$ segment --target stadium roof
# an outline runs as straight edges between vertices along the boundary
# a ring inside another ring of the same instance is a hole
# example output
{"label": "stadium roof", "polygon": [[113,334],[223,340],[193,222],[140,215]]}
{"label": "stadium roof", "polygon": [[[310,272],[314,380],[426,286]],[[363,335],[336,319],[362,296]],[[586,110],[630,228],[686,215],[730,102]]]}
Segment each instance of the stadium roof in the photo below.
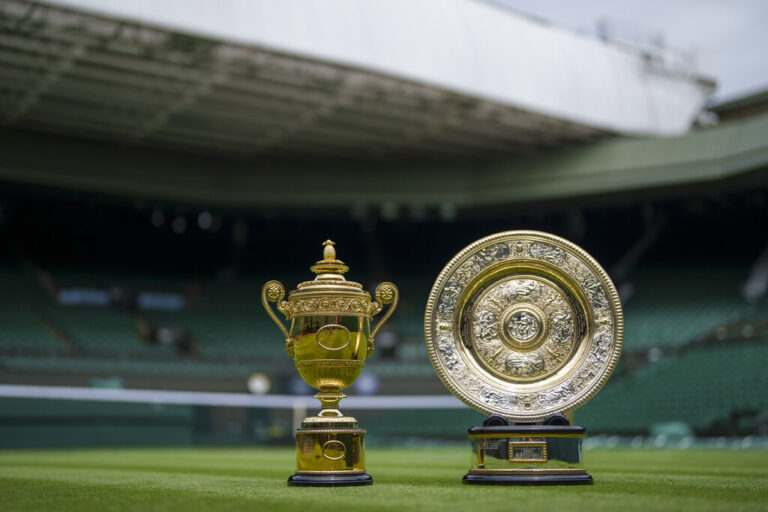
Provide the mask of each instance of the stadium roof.
{"label": "stadium roof", "polygon": [[115,141],[130,147],[149,147],[245,157],[468,158],[492,158],[592,139],[608,133],[668,134],[686,132],[714,84],[667,60],[668,55],[643,53],[558,29],[474,0],[365,2],[357,0],[327,0],[323,2],[222,0],[214,3],[197,0],[136,1],[88,0],[58,0],[45,3],[26,0],[7,0],[0,4],[0,67],[0,121],[5,128],[33,130]]}
{"label": "stadium roof", "polygon": [[760,90],[751,94],[734,98],[720,103],[714,104],[707,109],[715,113],[721,121],[728,121],[753,116],[760,113],[768,111],[768,90]]}

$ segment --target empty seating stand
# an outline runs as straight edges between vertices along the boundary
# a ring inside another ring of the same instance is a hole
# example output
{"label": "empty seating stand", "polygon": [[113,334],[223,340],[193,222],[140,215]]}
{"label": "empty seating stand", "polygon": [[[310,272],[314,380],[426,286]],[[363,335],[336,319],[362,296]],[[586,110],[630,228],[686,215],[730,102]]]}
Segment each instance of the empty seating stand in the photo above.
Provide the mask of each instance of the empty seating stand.
{"label": "empty seating stand", "polygon": [[[34,272],[11,266],[0,268],[0,283],[5,291],[0,299],[0,369],[24,372],[115,375],[177,376],[199,378],[245,378],[256,370],[295,377],[284,348],[285,340],[262,309],[260,294],[265,276],[251,275],[225,280],[212,277],[88,271],[53,271],[60,287],[106,288],[116,285],[142,291],[183,293],[192,281],[198,284],[200,298],[179,311],[142,310],[138,313],[153,325],[189,331],[199,351],[191,357],[178,353],[173,347],[150,344],[140,339],[136,315],[110,306],[62,306],[37,283]],[[636,292],[625,302],[625,352],[646,351],[654,347],[681,349],[678,355],[669,355],[634,372],[619,374],[588,404],[577,412],[576,421],[594,432],[647,433],[653,424],[680,420],[701,428],[730,421],[733,416],[768,410],[768,371],[768,339],[693,347],[688,344],[720,327],[768,310],[765,301],[749,304],[738,294],[747,268],[694,266],[682,268],[643,268],[632,277]],[[366,371],[383,379],[426,379],[435,377],[423,344],[423,311],[432,282],[420,275],[400,279],[401,306],[387,327],[397,334],[401,344],[395,360],[386,360],[378,350]],[[416,435],[427,427],[438,438],[446,424],[445,437],[477,422],[469,409],[464,415],[448,411],[395,411],[381,416],[382,436]],[[310,277],[303,274],[280,276],[288,290]]]}
{"label": "empty seating stand", "polygon": [[759,415],[768,412],[768,371],[768,338],[746,342],[733,342],[692,348],[677,356],[664,358],[610,384],[577,413],[578,422],[590,426],[591,431],[623,433],[647,433],[650,426],[657,423],[682,422],[705,430],[718,422],[725,424],[738,415]]}
{"label": "empty seating stand", "polygon": [[766,302],[749,303],[740,295],[740,289],[747,276],[748,266],[712,266],[698,265],[641,269],[632,276],[631,280],[635,291],[624,304],[625,316],[625,350],[645,350],[655,347],[667,347],[684,345],[697,338],[707,334],[719,326],[753,316],[766,308]]}

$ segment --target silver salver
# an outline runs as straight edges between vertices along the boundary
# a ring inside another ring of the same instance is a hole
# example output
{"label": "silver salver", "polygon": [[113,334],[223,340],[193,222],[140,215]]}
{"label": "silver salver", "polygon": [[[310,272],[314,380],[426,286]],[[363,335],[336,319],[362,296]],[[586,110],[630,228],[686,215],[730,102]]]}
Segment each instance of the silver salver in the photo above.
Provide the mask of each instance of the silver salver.
{"label": "silver salver", "polygon": [[533,231],[508,231],[486,237],[471,244],[456,255],[440,273],[430,293],[425,316],[425,337],[430,359],[438,375],[451,392],[470,406],[487,415],[498,414],[516,422],[536,422],[554,414],[565,414],[584,404],[601,388],[613,371],[621,353],[623,336],[623,315],[617,291],[603,268],[586,252],[574,244],[554,235]]}

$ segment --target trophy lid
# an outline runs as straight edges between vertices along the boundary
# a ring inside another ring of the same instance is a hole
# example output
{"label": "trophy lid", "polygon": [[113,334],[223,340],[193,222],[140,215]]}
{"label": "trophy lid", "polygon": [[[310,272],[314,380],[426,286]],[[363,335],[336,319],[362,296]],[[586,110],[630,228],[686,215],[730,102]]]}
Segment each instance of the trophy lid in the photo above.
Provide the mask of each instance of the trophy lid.
{"label": "trophy lid", "polygon": [[336,259],[335,243],[329,239],[322,243],[324,247],[323,254],[323,258],[310,268],[317,276],[315,281],[346,281],[343,275],[350,269],[343,261]]}
{"label": "trophy lid", "polygon": [[[323,244],[323,259],[319,260],[309,269],[316,274],[315,280],[303,282],[297,285],[297,289],[290,292],[289,297],[290,301],[303,306],[293,311],[308,313],[312,313],[328,309],[327,305],[339,313],[345,313],[349,312],[359,314],[367,313],[370,302],[370,294],[362,289],[362,284],[348,280],[343,276],[350,268],[336,256],[335,243],[327,239]],[[324,297],[329,300],[323,301]]]}

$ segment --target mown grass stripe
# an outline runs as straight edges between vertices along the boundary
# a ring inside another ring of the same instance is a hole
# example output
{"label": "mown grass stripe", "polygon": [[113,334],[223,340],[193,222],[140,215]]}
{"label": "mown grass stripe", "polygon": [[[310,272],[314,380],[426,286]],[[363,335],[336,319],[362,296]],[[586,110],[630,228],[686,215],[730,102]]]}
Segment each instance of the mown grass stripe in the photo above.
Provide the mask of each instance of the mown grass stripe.
{"label": "mown grass stripe", "polygon": [[768,452],[719,450],[597,450],[586,453],[587,467],[596,480],[595,486],[531,488],[463,486],[459,481],[469,465],[468,449],[452,448],[374,448],[368,450],[368,467],[376,482],[373,487],[325,489],[287,488],[285,480],[293,470],[293,448],[187,448],[183,449],[142,449],[27,451],[0,452],[0,510],[102,511],[155,510],[270,510],[362,510],[366,512],[411,510],[448,512],[470,510],[496,511],[556,509],[623,512],[656,510],[695,511],[768,510]]}

